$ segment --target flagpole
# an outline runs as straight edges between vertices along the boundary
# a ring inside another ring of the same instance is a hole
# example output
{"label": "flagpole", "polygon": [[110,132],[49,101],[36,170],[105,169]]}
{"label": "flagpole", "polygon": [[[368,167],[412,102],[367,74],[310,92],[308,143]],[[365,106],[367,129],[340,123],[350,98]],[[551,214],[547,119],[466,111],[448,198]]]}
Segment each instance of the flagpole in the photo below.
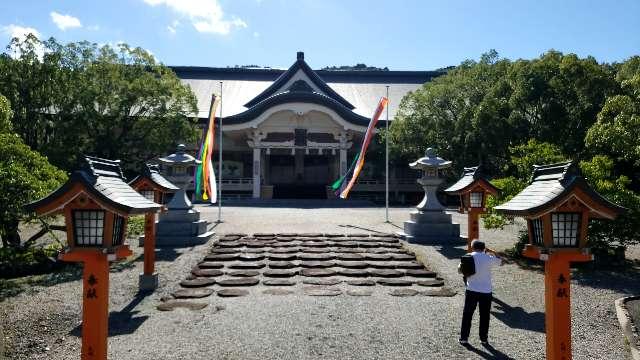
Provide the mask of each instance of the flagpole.
{"label": "flagpole", "polygon": [[[385,190],[385,222],[389,223],[389,162],[389,131],[388,133],[389,127],[389,101],[386,108],[385,137],[385,164],[386,168],[385,175],[386,173]],[[389,87],[387,84],[386,89],[386,93],[387,101],[389,98]]]}
{"label": "flagpole", "polygon": [[219,107],[220,105],[219,128],[218,130],[219,134],[219,139],[218,144],[219,148],[218,181],[218,195],[217,199],[218,203],[218,224],[223,222],[221,217],[222,211],[222,167],[222,107],[222,94],[223,82],[220,82],[220,102]]}

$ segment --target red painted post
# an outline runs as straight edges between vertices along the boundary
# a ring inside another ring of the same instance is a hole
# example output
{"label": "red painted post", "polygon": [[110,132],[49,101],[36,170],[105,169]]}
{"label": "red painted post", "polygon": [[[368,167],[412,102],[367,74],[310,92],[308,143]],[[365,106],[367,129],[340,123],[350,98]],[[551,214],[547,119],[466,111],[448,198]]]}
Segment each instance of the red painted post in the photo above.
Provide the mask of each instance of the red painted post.
{"label": "red painted post", "polygon": [[155,246],[156,234],[155,217],[155,213],[145,213],[145,229],[144,252],[144,264],[143,271],[144,275],[153,275],[155,268]]}

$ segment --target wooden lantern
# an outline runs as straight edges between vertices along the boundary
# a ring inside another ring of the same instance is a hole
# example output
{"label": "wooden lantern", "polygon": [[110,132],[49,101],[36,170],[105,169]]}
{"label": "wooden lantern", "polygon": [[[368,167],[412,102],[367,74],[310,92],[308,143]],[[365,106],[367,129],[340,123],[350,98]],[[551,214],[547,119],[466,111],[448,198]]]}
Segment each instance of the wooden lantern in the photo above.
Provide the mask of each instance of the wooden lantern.
{"label": "wooden lantern", "polygon": [[534,167],[532,181],[525,189],[503,205],[497,206],[496,210],[507,215],[524,217],[528,224],[529,241],[523,252],[524,256],[545,261],[545,321],[547,341],[546,348],[547,359],[571,359],[570,274],[570,262],[584,262],[593,260],[587,245],[588,222],[590,218],[614,219],[626,209],[608,201],[592,189],[581,175],[575,162],[561,163]]}
{"label": "wooden lantern", "polygon": [[[148,200],[161,204],[166,203],[168,194],[174,193],[180,189],[170,182],[159,173],[158,169],[158,165],[147,164],[144,168],[142,173],[130,182],[131,187],[137,191]],[[158,285],[158,275],[155,271],[155,246],[156,224],[156,217],[154,212],[147,212],[145,216],[144,253],[144,261],[143,272],[139,278],[139,289],[142,291],[148,291],[156,289]]]}
{"label": "wooden lantern", "polygon": [[492,185],[486,177],[481,172],[480,166],[464,168],[462,176],[458,181],[448,188],[443,191],[450,195],[458,195],[460,198],[460,206],[459,210],[461,213],[468,212],[468,226],[467,237],[468,251],[471,251],[471,241],[479,238],[479,215],[486,211],[486,199],[488,194],[495,195],[499,192],[499,189]]}
{"label": "wooden lantern", "polygon": [[85,161],[81,170],[74,172],[66,183],[46,197],[25,206],[27,210],[32,211],[41,216],[64,213],[67,235],[67,246],[59,255],[60,260],[84,263],[83,276],[83,296],[82,359],[107,359],[109,274],[109,262],[122,259],[132,254],[125,240],[128,215],[157,211],[161,206],[148,200],[135,191],[125,182],[120,167],[120,162],[92,157],[85,157]]}

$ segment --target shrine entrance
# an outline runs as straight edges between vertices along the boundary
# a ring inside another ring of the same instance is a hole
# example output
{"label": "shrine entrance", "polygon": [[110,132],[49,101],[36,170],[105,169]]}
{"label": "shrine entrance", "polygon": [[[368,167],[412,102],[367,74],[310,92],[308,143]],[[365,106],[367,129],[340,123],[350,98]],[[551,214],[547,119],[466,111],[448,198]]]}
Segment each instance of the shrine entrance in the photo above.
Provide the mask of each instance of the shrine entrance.
{"label": "shrine entrance", "polygon": [[332,168],[337,166],[337,160],[329,154],[306,154],[304,150],[296,150],[294,155],[289,154],[285,155],[268,155],[267,164],[268,162],[267,175],[268,183],[273,186],[273,198],[280,199],[327,199],[327,187],[330,183],[336,170]]}

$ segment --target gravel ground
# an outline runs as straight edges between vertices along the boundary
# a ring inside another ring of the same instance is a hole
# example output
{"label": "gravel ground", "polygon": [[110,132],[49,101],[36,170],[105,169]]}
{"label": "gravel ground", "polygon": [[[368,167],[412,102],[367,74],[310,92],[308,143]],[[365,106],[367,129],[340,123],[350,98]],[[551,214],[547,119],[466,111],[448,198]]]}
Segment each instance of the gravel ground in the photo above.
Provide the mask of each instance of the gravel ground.
{"label": "gravel ground", "polygon": [[[250,295],[238,298],[221,298],[213,296],[199,300],[210,305],[198,311],[180,309],[166,313],[155,310],[161,298],[178,288],[178,284],[209,249],[209,245],[160,252],[157,265],[161,287],[148,297],[137,296],[137,275],[142,269],[141,257],[114,267],[111,274],[109,359],[417,359],[421,358],[474,359],[539,359],[544,357],[544,321],[543,274],[540,267],[524,269],[514,264],[507,264],[496,271],[490,335],[494,350],[490,351],[479,346],[475,319],[471,340],[474,349],[466,350],[457,344],[463,297],[462,282],[456,270],[459,255],[464,251],[463,243],[444,246],[408,245],[459,294],[453,297],[392,297],[380,286],[371,297],[314,297],[303,295],[302,285],[295,285],[294,294],[278,296],[261,294],[262,286],[249,289]],[[10,351],[10,359],[78,359],[80,346],[79,329],[81,308],[80,281],[77,275],[45,276],[22,279],[20,293],[0,302],[0,323]],[[573,348],[574,359],[629,359],[629,353],[625,348],[613,305],[616,298],[640,292],[640,278],[637,271],[624,272],[582,271],[574,273],[572,282]],[[312,208],[314,204],[300,203],[298,207],[230,207],[223,210],[223,221],[214,228],[220,234],[234,232],[394,232],[400,229],[410,209],[393,207],[390,212],[391,223],[384,223],[384,208]],[[506,249],[514,243],[519,224],[502,231],[481,230],[481,236],[493,249]],[[199,207],[209,220],[217,220],[217,208]],[[454,221],[466,224],[464,215],[454,214]],[[636,247],[629,254],[640,254]],[[135,248],[136,257],[142,250]]]}

